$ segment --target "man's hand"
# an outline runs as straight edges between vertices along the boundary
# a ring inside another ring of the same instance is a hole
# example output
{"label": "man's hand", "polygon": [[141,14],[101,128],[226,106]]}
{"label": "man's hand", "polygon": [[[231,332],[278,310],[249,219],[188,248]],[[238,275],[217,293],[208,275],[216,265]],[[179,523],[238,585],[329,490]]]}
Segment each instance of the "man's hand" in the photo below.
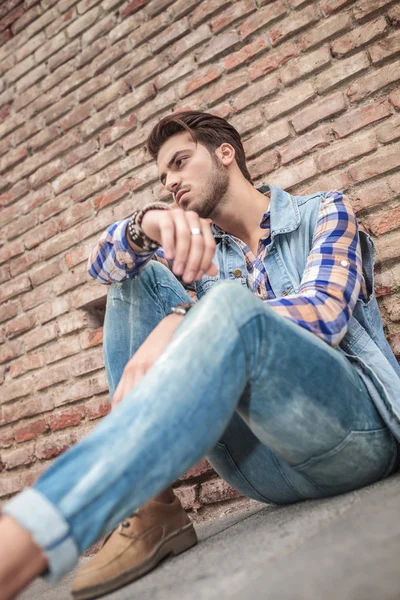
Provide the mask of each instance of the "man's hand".
{"label": "man's hand", "polygon": [[[200,279],[205,273],[212,276],[218,274],[218,270],[212,261],[215,252],[216,244],[210,228],[211,220],[200,218],[195,211],[185,211],[179,208],[168,210],[150,210],[143,216],[142,227],[146,235],[161,244],[167,259],[175,259],[172,271],[176,275],[182,275],[183,282],[188,283]],[[199,228],[203,235],[191,235],[191,228]]]}
{"label": "man's hand", "polygon": [[172,338],[176,329],[184,316],[172,314],[166,317],[157,325],[127,364],[113,397],[111,403],[112,409],[131,391],[147,372],[161,355]]}

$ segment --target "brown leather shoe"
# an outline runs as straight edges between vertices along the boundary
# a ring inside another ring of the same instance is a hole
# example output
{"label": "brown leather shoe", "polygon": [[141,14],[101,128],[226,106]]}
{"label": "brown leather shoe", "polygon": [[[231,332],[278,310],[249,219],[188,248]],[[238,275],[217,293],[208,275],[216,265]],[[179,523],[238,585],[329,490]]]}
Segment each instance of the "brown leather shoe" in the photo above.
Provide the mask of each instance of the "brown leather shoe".
{"label": "brown leather shoe", "polygon": [[130,518],[121,523],[109,536],[93,559],[79,570],[72,587],[72,595],[77,600],[89,600],[118,589],[142,576],[154,568],[164,558],[170,554],[176,555],[188,549],[197,543],[197,536],[193,526],[188,516],[182,507],[179,500],[176,496],[174,502],[167,504],[152,500],[147,503]]}

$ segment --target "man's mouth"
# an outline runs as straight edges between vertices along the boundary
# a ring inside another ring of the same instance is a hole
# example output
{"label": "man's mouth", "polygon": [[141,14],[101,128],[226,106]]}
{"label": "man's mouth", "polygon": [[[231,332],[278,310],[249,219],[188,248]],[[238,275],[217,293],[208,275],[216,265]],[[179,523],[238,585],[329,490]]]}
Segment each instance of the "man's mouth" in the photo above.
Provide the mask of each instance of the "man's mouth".
{"label": "man's mouth", "polygon": [[190,190],[184,189],[182,190],[180,190],[176,195],[175,199],[177,203],[178,204],[179,204],[181,199],[183,195],[187,193]]}

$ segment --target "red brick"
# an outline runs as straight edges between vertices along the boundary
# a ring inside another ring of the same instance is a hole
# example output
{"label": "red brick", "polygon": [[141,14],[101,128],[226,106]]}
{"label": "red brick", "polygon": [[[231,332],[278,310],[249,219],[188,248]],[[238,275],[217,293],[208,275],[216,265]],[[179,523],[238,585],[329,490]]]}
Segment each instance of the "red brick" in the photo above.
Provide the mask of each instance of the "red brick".
{"label": "red brick", "polygon": [[102,348],[96,348],[88,350],[75,359],[74,358],[73,371],[74,376],[80,376],[94,371],[100,369],[104,368],[104,360]]}
{"label": "red brick", "polygon": [[325,15],[329,16],[330,15],[337,10],[343,7],[353,1],[354,0],[322,0],[321,5],[321,7]]}
{"label": "red brick", "polygon": [[0,173],[3,173],[9,169],[13,166],[22,161],[27,155],[27,146],[19,146],[19,147],[7,153],[4,158],[0,159]]}
{"label": "red brick", "polygon": [[167,69],[169,65],[166,59],[161,56],[157,56],[151,60],[147,60],[142,64],[129,73],[126,79],[132,88],[137,88],[148,80],[152,78],[159,73],[163,72]]}
{"label": "red brick", "polygon": [[93,41],[109,32],[113,28],[117,21],[117,17],[113,14],[109,14],[102,19],[97,22],[88,30],[84,33],[81,39],[84,46],[91,44]]}
{"label": "red brick", "polygon": [[2,460],[7,470],[11,470],[20,466],[24,466],[28,465],[32,463],[34,459],[32,449],[25,448],[18,448],[9,452],[2,454]]}
{"label": "red brick", "polygon": [[[168,27],[163,29],[161,33],[151,40],[149,44],[151,51],[155,54],[159,52],[183,36],[190,31],[190,25],[187,17],[185,17],[180,20],[175,22]],[[149,25],[148,23],[138,29],[137,32],[142,33],[144,28]],[[162,19],[162,28],[164,24],[165,15],[163,12],[160,16]],[[135,33],[131,36],[131,40],[137,38]],[[154,19],[149,24],[154,25]],[[141,42],[145,40],[142,38]]]}
{"label": "red brick", "polygon": [[189,52],[193,55],[193,51],[200,45],[209,39],[211,34],[208,25],[204,24],[194,31],[190,33],[175,43],[169,48],[169,52],[170,60],[174,63],[180,58],[184,55]]}
{"label": "red brick", "polygon": [[379,99],[374,103],[349,111],[348,111],[333,124],[332,128],[338,137],[342,138],[370,124],[378,121],[391,115],[390,107],[386,99]]}
{"label": "red brick", "polygon": [[16,316],[17,315],[19,310],[17,302],[11,302],[9,303],[0,305],[0,322],[4,322],[5,321]]}
{"label": "red brick", "polygon": [[367,180],[374,176],[382,174],[398,167],[398,160],[400,148],[400,144],[393,144],[380,149],[369,158],[363,160],[350,167],[349,172],[355,182],[359,182]]}
{"label": "red brick", "polygon": [[10,375],[12,378],[16,378],[32,370],[35,370],[44,366],[45,362],[44,360],[43,353],[38,353],[34,354],[28,355],[23,356],[15,361],[10,365]]}
{"label": "red brick", "polygon": [[400,304],[398,294],[393,296],[384,300],[384,305],[388,313],[391,320],[396,322],[400,321]]}
{"label": "red brick", "polygon": [[54,367],[46,367],[45,371],[46,375],[45,377],[43,376],[37,379],[36,386],[37,390],[41,390],[66,380],[71,374],[71,367],[67,362],[61,364]]}
{"label": "red brick", "polygon": [[11,278],[9,266],[2,266],[4,267],[0,268],[0,284],[5,282],[9,280]]}
{"label": "red brick", "polygon": [[399,89],[393,90],[389,95],[389,99],[391,103],[396,109],[396,110],[400,110],[400,87]]}
{"label": "red brick", "polygon": [[249,67],[249,75],[251,80],[253,81],[275,70],[299,54],[297,46],[293,44],[289,44],[281,48],[270,53],[265,57],[257,61]]}
{"label": "red brick", "polygon": [[69,296],[63,296],[62,298],[58,298],[48,303],[36,312],[38,312],[38,318],[42,324],[52,320],[59,316],[64,314],[70,310]]}
{"label": "red brick", "polygon": [[129,179],[122,182],[100,194],[93,199],[93,203],[96,211],[100,211],[103,208],[129,194],[131,188]]}
{"label": "red brick", "polygon": [[180,501],[184,509],[192,509],[196,505],[197,501],[197,496],[198,484],[193,484],[191,485],[187,485],[174,488],[174,493]]}
{"label": "red brick", "polygon": [[255,108],[248,111],[230,119],[230,123],[236,128],[241,136],[243,136],[253,130],[258,128],[264,124],[264,118],[259,108]]}
{"label": "red brick", "polygon": [[[93,100],[93,104],[97,111],[101,110],[103,108],[118,98],[128,93],[131,90],[126,81],[120,80],[109,86],[99,93],[97,93]],[[141,93],[142,89],[140,88],[139,92]]]}
{"label": "red brick", "polygon": [[328,40],[337,34],[345,30],[350,28],[352,24],[350,16],[348,13],[340,13],[323,21],[305,33],[299,38],[299,42],[302,49],[306,50],[320,43]]}
{"label": "red brick", "polygon": [[379,17],[374,21],[357,28],[338,39],[332,42],[331,47],[334,56],[341,57],[358,48],[367,44],[383,33],[388,26],[384,17]]}
{"label": "red brick", "polygon": [[34,326],[35,322],[34,316],[30,314],[23,314],[7,323],[5,329],[8,338],[14,337],[29,330]]}
{"label": "red brick", "polygon": [[285,85],[290,84],[303,77],[321,69],[324,66],[328,65],[331,60],[331,55],[328,48],[324,47],[312,53],[309,53],[297,60],[292,62],[281,71],[281,80]]}
{"label": "red brick", "polygon": [[76,185],[72,188],[71,196],[74,202],[81,202],[101,189],[107,186],[108,182],[108,175],[107,171],[103,171],[90,177],[86,178],[83,182]]}
{"label": "red brick", "polygon": [[61,272],[60,262],[56,260],[52,262],[41,265],[37,268],[30,271],[29,276],[32,283],[34,287],[35,287],[46,281],[55,277]]}
{"label": "red brick", "polygon": [[335,144],[325,151],[318,154],[317,163],[320,170],[327,171],[344,164],[349,161],[369,153],[376,149],[377,145],[374,133],[370,132],[362,137],[357,137],[350,141],[348,140]]}
{"label": "red brick", "polygon": [[246,62],[248,62],[254,58],[254,57],[268,49],[268,45],[264,38],[258,38],[249,44],[245,46],[238,51],[229,55],[223,62],[224,67],[227,71],[231,71]]}
{"label": "red brick", "polygon": [[386,234],[385,236],[376,238],[375,242],[377,254],[377,263],[379,264],[384,262],[388,260],[396,259],[400,258],[400,232],[397,231],[392,233]]}
{"label": "red brick", "polygon": [[37,223],[37,214],[30,214],[28,215],[24,215],[20,218],[16,219],[8,225],[6,232],[7,239],[10,240],[15,238],[19,236],[26,231],[34,228]]}
{"label": "red brick", "polygon": [[0,448],[7,448],[9,447],[13,444],[14,440],[14,433],[11,428],[1,428],[0,431]]}
{"label": "red brick", "polygon": [[24,200],[19,202],[20,207],[23,214],[27,214],[36,208],[42,205],[47,201],[48,201],[52,194],[52,190],[50,185],[42,188],[38,191],[30,193]]}
{"label": "red brick", "polygon": [[71,230],[64,233],[58,235],[54,238],[42,244],[41,249],[42,256],[44,260],[45,260],[62,252],[67,249],[71,248],[77,241],[76,234],[76,230]]}
{"label": "red brick", "polygon": [[213,33],[217,33],[229,25],[230,25],[239,19],[243,19],[247,14],[256,10],[256,6],[253,0],[241,0],[243,1],[236,2],[225,10],[212,20],[211,25],[211,29]]}
{"label": "red brick", "polygon": [[67,211],[62,214],[58,221],[60,231],[63,231],[71,227],[84,220],[90,216],[94,216],[93,212],[93,208],[91,202],[86,201],[72,207]]}
{"label": "red brick", "polygon": [[291,15],[282,21],[281,21],[272,29],[268,31],[268,36],[273,46],[274,46],[281,42],[288,37],[296,33],[303,28],[312,24],[319,20],[319,16],[315,6],[310,5],[301,11],[291,13]]}
{"label": "red brick", "polygon": [[213,470],[207,459],[204,458],[182,476],[180,478],[182,481],[199,477],[203,475],[212,471]]}
{"label": "red brick", "polygon": [[199,501],[203,504],[211,504],[236,498],[243,496],[226,482],[219,478],[217,478],[200,484]]}
{"label": "red brick", "polygon": [[122,5],[119,11],[120,16],[124,18],[127,16],[136,12],[142,8],[147,4],[149,3],[149,0],[129,0],[129,1]]}
{"label": "red brick", "polygon": [[154,82],[157,90],[161,90],[163,88],[180,79],[194,70],[196,66],[194,60],[194,56],[187,56],[176,64],[166,70],[156,77]]}
{"label": "red brick", "polygon": [[36,438],[47,430],[47,427],[45,419],[40,419],[36,421],[31,421],[30,423],[23,426],[15,429],[14,433],[17,443],[21,443]]}
{"label": "red brick", "polygon": [[269,148],[286,139],[290,136],[290,129],[287,121],[281,121],[271,125],[259,133],[247,140],[244,144],[245,153],[247,158],[251,158],[268,148]]}
{"label": "red brick", "polygon": [[400,173],[396,173],[395,175],[391,176],[388,180],[389,187],[396,193],[394,194],[400,194]]}
{"label": "red brick", "polygon": [[105,289],[105,286],[101,286],[93,283],[91,283],[86,286],[82,286],[78,291],[72,293],[71,304],[72,308],[77,308],[105,306],[107,294],[107,289]]}
{"label": "red brick", "polygon": [[192,11],[190,18],[193,28],[196,28],[199,24],[213,16],[219,9],[224,7],[226,4],[225,0],[209,0],[206,2],[201,3]]}
{"label": "red brick", "polygon": [[[87,221],[83,223],[77,227],[77,236],[79,242],[96,233],[103,232],[109,225],[112,221],[114,216],[116,220],[120,220],[116,215],[118,211],[115,207],[103,211],[101,214],[96,215],[96,217]],[[98,241],[96,238],[96,243]]]}
{"label": "red brick", "polygon": [[239,29],[242,40],[245,40],[261,28],[264,28],[271,24],[272,22],[286,14],[287,10],[282,0],[278,0],[271,5],[265,7],[257,10],[253,15],[249,17],[240,25]]}
{"label": "red brick", "polygon": [[87,260],[89,255],[90,251],[94,245],[91,241],[90,243],[79,247],[65,254],[65,260],[69,269],[70,269],[79,264]]}
{"label": "red brick", "polygon": [[33,349],[38,347],[54,339],[58,336],[58,327],[56,323],[52,323],[49,325],[40,327],[29,333],[24,336],[24,346],[28,352]]}
{"label": "red brick", "polygon": [[367,209],[382,205],[390,199],[388,189],[386,184],[382,182],[378,182],[362,187],[364,188],[357,188],[351,192],[350,196],[354,210],[357,213]]}
{"label": "red brick", "polygon": [[86,268],[83,264],[84,269],[80,268],[63,274],[54,281],[54,285],[53,289],[56,296],[60,295],[77,287],[81,284],[86,282],[88,277]]}
{"label": "red brick", "polygon": [[347,94],[352,102],[360,100],[366,97],[398,80],[400,76],[400,63],[393,63],[385,66],[378,70],[371,73],[363,78],[359,79],[350,85],[347,91]]}
{"label": "red brick", "polygon": [[52,186],[55,193],[57,195],[63,192],[69,188],[80,182],[86,178],[86,173],[82,166],[78,165],[68,171],[64,173],[54,181],[52,182]]}
{"label": "red brick", "polygon": [[391,0],[359,0],[357,4],[355,5],[353,13],[357,20],[362,20],[367,17],[369,17],[376,12],[391,2]]}
{"label": "red brick", "polygon": [[21,355],[23,351],[21,345],[21,341],[15,341],[13,342],[8,342],[7,344],[0,347],[0,363],[8,362],[13,359]]}
{"label": "red brick", "polygon": [[92,71],[95,76],[102,72],[123,56],[130,51],[130,45],[128,40],[122,40],[112,46],[105,49],[101,54],[97,54],[93,61],[91,65]]}
{"label": "red brick", "polygon": [[115,106],[110,106],[97,113],[83,123],[80,127],[81,131],[85,138],[89,137],[103,129],[113,121],[115,121],[118,117],[117,110]]}
{"label": "red brick", "polygon": [[29,182],[25,180],[17,182],[12,188],[0,195],[0,206],[3,207],[8,205],[14,202],[18,199],[25,195],[29,190]]}
{"label": "red brick", "polygon": [[389,9],[387,13],[389,20],[390,24],[393,26],[398,26],[400,23],[400,7],[397,3],[396,5]]}
{"label": "red brick", "polygon": [[397,55],[400,51],[400,37],[397,32],[387,37],[373,46],[373,47],[369,49],[370,55],[373,63],[378,63],[392,56]]}
{"label": "red brick", "polygon": [[252,179],[256,179],[276,169],[279,165],[279,159],[277,153],[274,151],[269,151],[262,154],[255,159],[248,162],[248,168],[251,175]]}
{"label": "red brick", "polygon": [[345,100],[341,92],[338,92],[328,97],[325,97],[318,101],[313,102],[311,106],[304,109],[292,118],[292,123],[297,133],[301,132],[316,123],[334,115],[340,112],[346,108]]}
{"label": "red brick", "polygon": [[97,153],[99,149],[99,143],[96,139],[88,141],[87,143],[81,145],[66,155],[63,159],[65,164],[67,168],[70,168],[76,164],[82,162],[87,158],[92,155]]}
{"label": "red brick", "polygon": [[[106,375],[103,370],[95,375],[91,375],[89,378],[80,380],[71,385],[59,386],[57,389],[57,393],[54,398],[55,406],[60,406],[99,394],[107,391],[108,387]],[[85,401],[85,406],[87,409],[87,404]],[[87,410],[88,414],[89,417],[89,410]]]}
{"label": "red brick", "polygon": [[52,291],[52,285],[50,282],[40,286],[32,291],[27,293],[22,296],[21,301],[24,311],[27,311],[39,305],[45,303]]}
{"label": "red brick", "polygon": [[292,141],[279,149],[282,164],[286,164],[309,153],[318,148],[324,147],[328,145],[330,140],[329,139],[330,127],[326,126],[323,126],[306,134]]}
{"label": "red brick", "polygon": [[317,76],[315,80],[315,86],[318,92],[322,94],[333,87],[369,67],[369,62],[366,53],[360,53],[347,59],[344,59],[335,63],[331,68]]}
{"label": "red brick", "polygon": [[77,442],[76,432],[68,432],[63,434],[44,439],[38,442],[35,447],[35,454],[37,458],[42,459],[50,459],[60,455],[75,443]]}
{"label": "red brick", "polygon": [[32,187],[35,189],[50,181],[54,178],[62,173],[64,169],[61,159],[58,159],[42,167],[32,175],[29,177],[29,181]]}
{"label": "red brick", "polygon": [[66,46],[61,50],[49,58],[48,64],[50,72],[53,72],[61,66],[70,61],[76,56],[80,53],[81,48],[79,39]]}
{"label": "red brick", "polygon": [[85,414],[85,410],[84,406],[75,406],[56,414],[51,415],[49,419],[49,423],[51,431],[56,431],[64,429],[68,427],[76,426],[80,424],[83,419]]}
{"label": "red brick", "polygon": [[59,213],[63,210],[70,206],[71,202],[69,195],[65,194],[64,196],[59,196],[48,202],[44,204],[41,208],[38,213],[39,222],[43,222]]}
{"label": "red brick", "polygon": [[80,343],[82,348],[87,349],[99,345],[103,344],[103,327],[98,327],[100,328],[87,330],[83,332],[80,336]]}
{"label": "red brick", "polygon": [[370,216],[369,221],[369,227],[374,235],[381,235],[388,232],[400,227],[400,208],[397,207],[380,214]]}
{"label": "red brick", "polygon": [[388,120],[376,130],[377,137],[378,141],[384,144],[394,141],[400,138],[400,114],[399,116],[395,116]]}
{"label": "red brick", "polygon": [[317,169],[314,158],[310,157],[303,161],[286,168],[281,168],[274,173],[270,174],[268,179],[269,183],[276,185],[282,189],[288,190],[296,185],[313,177],[317,173]]}
{"label": "red brick", "polygon": [[293,109],[302,104],[311,100],[315,96],[315,92],[312,86],[309,82],[304,82],[293,88],[284,92],[275,100],[267,104],[265,108],[265,115],[268,120],[273,120],[280,116],[292,111]]}
{"label": "red brick", "polygon": [[240,39],[237,33],[233,30],[219,35],[211,40],[207,45],[197,56],[197,61],[199,65],[201,65],[217,58],[228,50],[230,50],[237,45]]}
{"label": "red brick", "polygon": [[91,420],[106,416],[110,411],[111,406],[110,402],[108,394],[107,397],[93,398],[95,399],[85,402],[85,407],[87,416],[89,420]]}
{"label": "red brick", "polygon": [[187,96],[200,89],[211,82],[214,81],[220,77],[223,71],[218,67],[212,66],[197,72],[195,77],[192,79],[187,81],[180,87],[179,92],[180,97],[183,98]]}
{"label": "red brick", "polygon": [[10,243],[0,248],[0,263],[3,263],[10,260],[10,259],[23,253],[24,251],[24,246],[21,240],[17,240],[17,241]]}
{"label": "red brick", "polygon": [[27,249],[31,249],[35,247],[57,234],[58,231],[57,224],[52,221],[45,224],[41,224],[41,225],[33,229],[27,234],[24,237],[24,244]]}
{"label": "red brick", "polygon": [[126,95],[118,101],[118,110],[121,116],[124,116],[126,113],[131,111],[146,102],[151,101],[155,97],[157,93],[155,87],[153,83],[147,83],[139,88],[138,90]]}

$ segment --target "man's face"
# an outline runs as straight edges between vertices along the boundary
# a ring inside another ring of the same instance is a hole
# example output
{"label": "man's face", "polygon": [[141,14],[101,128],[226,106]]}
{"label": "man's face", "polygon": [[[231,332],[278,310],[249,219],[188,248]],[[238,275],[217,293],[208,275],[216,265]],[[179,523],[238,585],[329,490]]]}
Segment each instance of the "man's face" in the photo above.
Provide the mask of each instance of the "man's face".
{"label": "man's face", "polygon": [[181,132],[169,138],[161,147],[157,159],[157,163],[161,182],[173,195],[176,204],[182,209],[195,211],[203,218],[212,218],[212,214],[217,206],[222,202],[229,186],[229,175],[227,170],[216,155],[212,156],[206,147],[199,143],[195,143],[188,132]]}

